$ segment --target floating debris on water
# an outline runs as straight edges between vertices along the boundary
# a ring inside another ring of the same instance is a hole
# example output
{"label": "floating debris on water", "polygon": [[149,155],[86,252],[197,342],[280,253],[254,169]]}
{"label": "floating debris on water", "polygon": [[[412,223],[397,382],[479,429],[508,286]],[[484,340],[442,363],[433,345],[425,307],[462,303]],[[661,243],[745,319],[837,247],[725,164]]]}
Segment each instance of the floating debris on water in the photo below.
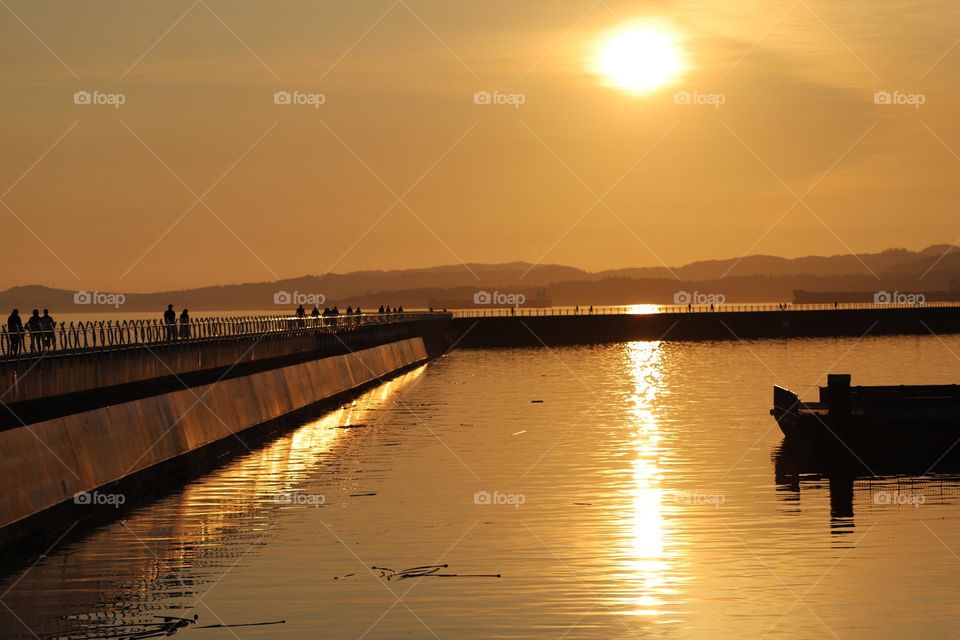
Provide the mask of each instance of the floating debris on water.
{"label": "floating debris on water", "polygon": [[371,496],[375,496],[378,494],[375,492],[370,492],[368,493],[364,493],[350,494],[350,497],[362,497]]}
{"label": "floating debris on water", "polygon": [[545,402],[541,399],[535,399],[530,401],[532,402],[530,403],[541,403]]}
{"label": "floating debris on water", "polygon": [[228,624],[222,623],[207,625],[197,625],[199,616],[195,614],[192,619],[173,616],[153,616],[162,622],[131,625],[139,630],[130,632],[121,632],[113,637],[123,640],[140,640],[158,637],[168,637],[176,634],[181,630],[195,624],[194,629],[204,629],[229,628],[285,624],[285,620],[248,623]]}
{"label": "floating debris on water", "polygon": [[335,428],[342,429],[348,429],[363,428],[369,426],[367,423],[358,423],[354,424],[340,425]]}
{"label": "floating debris on water", "polygon": [[523,430],[510,434],[513,436],[515,436],[523,434],[527,432],[527,430]]}
{"label": "floating debris on water", "polygon": [[351,577],[355,575],[354,573],[349,573],[339,576],[334,576],[333,580],[343,580],[349,577]]}
{"label": "floating debris on water", "polygon": [[394,579],[399,580],[411,578],[433,577],[452,578],[458,577],[465,578],[501,578],[502,574],[470,574],[440,573],[440,570],[448,568],[449,564],[442,564],[438,565],[424,565],[401,570],[397,570],[385,567],[372,566],[371,569],[376,570],[380,572],[380,577],[384,577],[389,581]]}
{"label": "floating debris on water", "polygon": [[574,502],[573,505],[580,506],[592,506],[592,503],[586,502]]}
{"label": "floating debris on water", "polygon": [[250,623],[228,624],[220,624],[200,626],[196,627],[199,629],[226,628],[246,627],[274,625],[281,624],[285,624],[286,620],[280,620],[276,621],[271,621]]}

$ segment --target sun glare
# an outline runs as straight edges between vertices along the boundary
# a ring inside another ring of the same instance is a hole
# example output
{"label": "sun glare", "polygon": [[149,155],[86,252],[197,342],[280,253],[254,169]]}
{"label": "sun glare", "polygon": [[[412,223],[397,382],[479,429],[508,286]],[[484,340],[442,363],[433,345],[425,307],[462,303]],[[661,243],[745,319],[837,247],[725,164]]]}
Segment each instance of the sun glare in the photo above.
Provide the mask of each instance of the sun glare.
{"label": "sun glare", "polygon": [[636,94],[652,92],[676,80],[684,69],[683,61],[674,35],[667,30],[643,26],[634,26],[618,30],[603,40],[596,61],[597,71],[612,85],[623,90]]}

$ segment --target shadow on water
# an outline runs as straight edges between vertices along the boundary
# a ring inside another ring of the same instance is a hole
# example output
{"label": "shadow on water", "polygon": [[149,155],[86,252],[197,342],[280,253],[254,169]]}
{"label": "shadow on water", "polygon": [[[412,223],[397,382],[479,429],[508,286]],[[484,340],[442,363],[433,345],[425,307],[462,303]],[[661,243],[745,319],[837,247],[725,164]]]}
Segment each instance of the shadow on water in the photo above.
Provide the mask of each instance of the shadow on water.
{"label": "shadow on water", "polygon": [[960,446],[944,453],[942,448],[931,448],[889,445],[849,448],[838,441],[832,446],[786,437],[772,454],[778,498],[793,512],[800,512],[801,486],[828,488],[831,532],[835,534],[853,533],[855,504],[865,505],[856,499],[862,496],[869,499],[867,505],[874,508],[911,506],[917,508],[927,500],[925,491],[935,490],[942,494],[955,493],[960,503]]}

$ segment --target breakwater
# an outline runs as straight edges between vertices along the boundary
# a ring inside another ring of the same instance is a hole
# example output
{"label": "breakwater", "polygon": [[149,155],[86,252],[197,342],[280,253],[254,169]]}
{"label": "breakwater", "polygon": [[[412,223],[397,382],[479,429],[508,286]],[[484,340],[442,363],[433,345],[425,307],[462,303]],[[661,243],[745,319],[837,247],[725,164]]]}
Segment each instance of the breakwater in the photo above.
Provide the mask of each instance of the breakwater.
{"label": "breakwater", "polygon": [[9,383],[3,405],[4,415],[0,435],[0,487],[0,556],[14,552],[26,542],[39,543],[56,537],[79,520],[91,518],[209,465],[226,453],[247,450],[265,435],[289,424],[286,419],[318,406],[342,401],[367,386],[378,383],[442,354],[451,343],[449,317],[423,317],[336,332],[295,328],[289,332],[205,343],[198,341],[2,362]]}
{"label": "breakwater", "polygon": [[642,313],[552,313],[548,310],[524,310],[519,313],[500,310],[486,314],[477,312],[458,314],[453,323],[459,337],[458,346],[480,348],[530,346],[551,346],[616,342],[636,340],[723,340],[780,339],[812,337],[857,337],[871,335],[917,335],[960,333],[960,306],[900,307],[877,305],[863,305],[855,308],[774,308],[734,310],[686,310],[679,308],[664,312]]}

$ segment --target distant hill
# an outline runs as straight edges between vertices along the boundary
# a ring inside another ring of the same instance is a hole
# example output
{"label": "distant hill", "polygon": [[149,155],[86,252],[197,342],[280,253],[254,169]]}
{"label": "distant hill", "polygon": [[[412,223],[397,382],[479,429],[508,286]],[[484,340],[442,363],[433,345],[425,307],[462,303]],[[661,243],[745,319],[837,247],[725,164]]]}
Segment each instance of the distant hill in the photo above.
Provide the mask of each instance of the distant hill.
{"label": "distant hill", "polygon": [[[947,291],[960,280],[960,250],[950,245],[935,245],[920,251],[892,249],[875,254],[812,256],[791,259],[761,255],[697,262],[668,269],[664,267],[632,268],[592,272],[561,265],[535,265],[527,263],[448,265],[428,268],[385,271],[361,271],[342,274],[310,275],[283,280],[124,295],[123,311],[160,311],[169,303],[196,311],[238,310],[242,309],[287,310],[296,306],[293,295],[322,295],[325,305],[359,306],[368,309],[384,304],[409,308],[424,307],[432,300],[470,302],[479,291],[523,294],[528,300],[549,298],[553,305],[672,303],[678,291],[724,294],[727,302],[791,301],[795,290],[816,292]],[[62,311],[92,311],[112,309],[108,304],[74,304],[75,292],[28,284],[0,292],[0,308],[48,307]]]}

